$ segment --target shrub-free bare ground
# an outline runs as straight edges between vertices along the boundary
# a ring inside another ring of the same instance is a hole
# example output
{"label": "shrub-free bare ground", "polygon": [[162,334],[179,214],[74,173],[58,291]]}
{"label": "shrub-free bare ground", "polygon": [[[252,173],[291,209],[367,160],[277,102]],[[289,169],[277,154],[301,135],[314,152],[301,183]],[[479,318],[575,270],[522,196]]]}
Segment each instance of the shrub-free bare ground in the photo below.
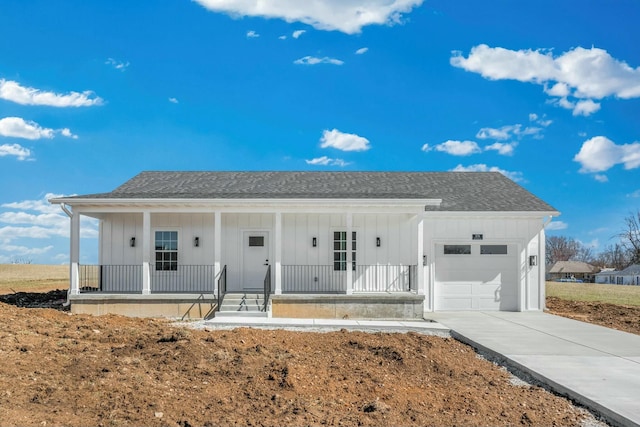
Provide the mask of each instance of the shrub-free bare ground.
{"label": "shrub-free bare ground", "polygon": [[472,349],[452,339],[420,335],[347,332],[314,333],[247,329],[204,331],[180,329],[167,321],[109,316],[96,317],[73,315],[58,310],[17,308],[13,305],[60,307],[66,292],[28,293],[31,289],[49,291],[56,280],[68,285],[68,267],[0,266],[0,295],[5,292],[0,307],[0,426],[107,425],[165,426],[232,425],[478,425],[504,425],[563,426],[596,424],[591,416],[564,399],[532,386],[517,382],[506,371],[478,357]]}
{"label": "shrub-free bare ground", "polygon": [[263,425],[389,425],[394,426],[499,425],[567,426],[580,425],[587,416],[568,401],[534,386],[513,384],[509,373],[475,355],[471,348],[452,339],[415,334],[349,332],[345,331],[320,333],[249,329],[202,331],[179,328],[166,321],[109,316],[95,317],[74,315],[51,309],[26,309],[0,303],[0,425],[41,426],[131,425],[140,426]]}

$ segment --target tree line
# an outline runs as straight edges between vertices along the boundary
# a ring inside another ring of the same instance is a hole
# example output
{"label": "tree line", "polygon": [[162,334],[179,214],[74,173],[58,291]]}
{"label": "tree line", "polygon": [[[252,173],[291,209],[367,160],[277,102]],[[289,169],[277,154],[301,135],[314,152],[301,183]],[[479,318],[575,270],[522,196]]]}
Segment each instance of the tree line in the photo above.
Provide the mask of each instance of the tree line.
{"label": "tree line", "polygon": [[593,249],[572,238],[563,236],[551,236],[546,239],[546,261],[547,265],[551,265],[558,261],[579,261],[586,262],[600,268],[610,267],[617,270],[621,270],[632,264],[640,263],[640,209],[637,213],[631,214],[624,219],[624,226],[621,232],[615,236],[620,240],[613,244],[606,246],[602,251],[595,253]]}

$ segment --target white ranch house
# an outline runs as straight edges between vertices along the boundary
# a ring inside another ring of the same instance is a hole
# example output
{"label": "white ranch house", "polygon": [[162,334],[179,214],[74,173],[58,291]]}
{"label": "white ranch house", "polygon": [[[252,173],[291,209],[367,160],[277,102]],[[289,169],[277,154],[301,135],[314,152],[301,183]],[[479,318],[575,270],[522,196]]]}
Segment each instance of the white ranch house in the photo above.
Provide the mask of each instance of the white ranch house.
{"label": "white ranch house", "polygon": [[611,269],[607,271],[603,271],[595,275],[596,279],[596,283],[605,284],[630,285],[640,286],[640,264],[633,264],[622,270],[618,271]]}
{"label": "white ranch house", "polygon": [[[61,206],[70,217],[70,257],[71,279],[69,295],[72,311],[79,313],[117,313],[134,316],[208,317],[226,311],[244,312],[256,308],[260,315],[279,317],[422,318],[433,310],[493,310],[524,311],[545,309],[544,223],[559,212],[498,172],[143,172],[109,193],[57,198],[50,201]],[[97,265],[80,265],[80,216],[99,219],[99,261]]]}

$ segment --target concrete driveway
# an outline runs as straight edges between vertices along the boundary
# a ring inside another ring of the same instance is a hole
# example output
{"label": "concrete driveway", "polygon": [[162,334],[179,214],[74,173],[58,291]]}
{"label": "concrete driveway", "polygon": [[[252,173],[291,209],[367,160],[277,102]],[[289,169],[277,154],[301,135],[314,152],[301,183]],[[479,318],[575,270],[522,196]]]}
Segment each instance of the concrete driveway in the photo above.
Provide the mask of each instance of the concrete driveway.
{"label": "concrete driveway", "polygon": [[640,426],[640,336],[540,312],[438,312],[427,315],[432,319],[451,329],[454,337],[481,350],[505,359],[507,363],[524,371],[548,385],[556,392],[566,395],[603,415],[613,425]]}

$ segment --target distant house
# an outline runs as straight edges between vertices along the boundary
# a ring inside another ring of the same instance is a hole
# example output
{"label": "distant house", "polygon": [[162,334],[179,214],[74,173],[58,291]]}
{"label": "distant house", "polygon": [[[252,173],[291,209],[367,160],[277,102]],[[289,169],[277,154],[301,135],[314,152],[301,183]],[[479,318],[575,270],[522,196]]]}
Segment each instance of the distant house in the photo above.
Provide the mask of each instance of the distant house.
{"label": "distant house", "polygon": [[597,274],[596,275],[596,283],[640,286],[640,264],[634,264],[620,271],[603,271]]}
{"label": "distant house", "polygon": [[[422,318],[425,312],[437,310],[490,310],[523,311],[544,309],[544,221],[559,214],[555,209],[498,172],[142,172],[111,192],[51,199],[70,216],[71,252],[70,302],[73,313],[116,313],[135,316],[201,317],[258,308],[260,315],[278,317]],[[80,216],[99,219],[99,259],[97,265],[80,265]]]}
{"label": "distant house", "polygon": [[547,273],[548,280],[555,281],[563,281],[574,282],[578,281],[591,283],[595,281],[595,274],[600,270],[599,268],[587,263],[578,261],[558,261],[553,264]]}

